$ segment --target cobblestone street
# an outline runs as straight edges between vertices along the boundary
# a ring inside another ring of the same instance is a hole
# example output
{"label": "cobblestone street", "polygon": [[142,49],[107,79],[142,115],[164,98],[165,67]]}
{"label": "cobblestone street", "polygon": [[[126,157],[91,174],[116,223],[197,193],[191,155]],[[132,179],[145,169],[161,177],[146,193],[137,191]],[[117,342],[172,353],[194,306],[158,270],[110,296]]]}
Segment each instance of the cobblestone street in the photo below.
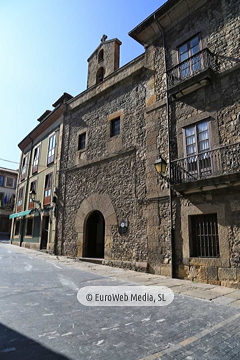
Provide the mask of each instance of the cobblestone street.
{"label": "cobblestone street", "polygon": [[[1,243],[0,247],[1,291],[1,322],[0,355],[1,360],[56,359],[66,360],[87,359],[142,359],[146,360],[161,359],[238,359],[240,355],[240,313],[237,305],[237,290],[163,277],[77,261],[64,257],[58,257]],[[77,291],[84,286],[95,285],[132,285],[154,285],[164,285],[170,287],[175,293],[174,301],[168,307],[86,307],[77,302]],[[213,300],[194,298],[194,288],[198,297],[212,297]],[[231,298],[230,304],[225,305],[215,302],[220,299],[222,304]],[[180,293],[192,291],[190,296]]]}

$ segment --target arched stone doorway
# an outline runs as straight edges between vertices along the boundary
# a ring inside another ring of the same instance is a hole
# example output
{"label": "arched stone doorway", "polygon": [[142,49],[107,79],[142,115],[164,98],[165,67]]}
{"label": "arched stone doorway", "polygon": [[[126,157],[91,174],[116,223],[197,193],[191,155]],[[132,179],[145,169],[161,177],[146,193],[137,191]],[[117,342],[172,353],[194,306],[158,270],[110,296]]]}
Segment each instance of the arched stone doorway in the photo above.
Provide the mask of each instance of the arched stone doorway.
{"label": "arched stone doorway", "polygon": [[86,225],[90,215],[94,212],[97,211],[101,213],[104,219],[105,225],[104,248],[104,256],[101,258],[108,259],[112,259],[112,246],[113,242],[112,231],[112,227],[117,226],[117,219],[115,211],[110,198],[107,194],[103,194],[93,193],[82,202],[76,214],[75,223],[75,230],[78,234],[77,241],[77,249],[76,256],[81,257],[85,257],[85,250],[84,248],[86,236]]}
{"label": "arched stone doorway", "polygon": [[104,257],[105,229],[105,223],[104,218],[101,212],[99,211],[95,211],[91,212],[86,221],[85,230],[85,236],[84,243],[83,256],[89,258],[99,258],[103,259]]}

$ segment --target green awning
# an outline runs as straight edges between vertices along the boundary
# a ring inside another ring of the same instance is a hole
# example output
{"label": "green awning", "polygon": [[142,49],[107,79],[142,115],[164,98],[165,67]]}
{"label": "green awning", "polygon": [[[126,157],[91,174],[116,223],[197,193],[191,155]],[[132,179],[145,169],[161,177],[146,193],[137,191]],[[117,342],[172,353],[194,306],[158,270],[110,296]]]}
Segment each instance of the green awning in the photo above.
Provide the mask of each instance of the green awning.
{"label": "green awning", "polygon": [[16,218],[28,215],[32,212],[32,208],[31,210],[28,210],[17,213],[11,214],[9,217],[9,219]]}

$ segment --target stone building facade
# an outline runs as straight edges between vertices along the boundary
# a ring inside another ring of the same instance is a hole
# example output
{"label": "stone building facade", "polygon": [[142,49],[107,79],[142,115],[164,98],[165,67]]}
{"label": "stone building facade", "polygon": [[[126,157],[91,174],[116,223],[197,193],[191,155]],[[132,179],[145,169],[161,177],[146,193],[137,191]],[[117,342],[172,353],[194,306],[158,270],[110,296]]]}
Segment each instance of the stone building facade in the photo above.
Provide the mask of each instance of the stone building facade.
{"label": "stone building facade", "polygon": [[[109,49],[108,44],[121,44],[117,39],[107,42],[104,36],[100,45],[89,59],[88,89],[69,101],[64,130],[60,183],[60,205],[58,233],[58,251],[63,254],[104,259],[104,263],[210,283],[240,287],[240,219],[239,179],[240,158],[239,33],[239,2],[220,0],[213,2],[202,0],[169,0],[128,34],[145,47],[143,54],[119,69],[113,66],[119,53],[114,46]],[[160,156],[167,165],[168,175],[158,175],[153,164]],[[104,63],[104,71],[99,79],[98,74],[103,60],[101,50],[105,47],[109,53]]]}

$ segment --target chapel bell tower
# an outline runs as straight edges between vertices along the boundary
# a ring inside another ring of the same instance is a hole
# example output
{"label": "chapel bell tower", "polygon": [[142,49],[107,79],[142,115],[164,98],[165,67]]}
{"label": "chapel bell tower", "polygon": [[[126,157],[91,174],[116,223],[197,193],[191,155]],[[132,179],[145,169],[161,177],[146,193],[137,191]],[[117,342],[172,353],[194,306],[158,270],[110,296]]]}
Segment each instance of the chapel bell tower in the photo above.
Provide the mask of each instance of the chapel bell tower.
{"label": "chapel bell tower", "polygon": [[107,36],[103,35],[101,39],[101,43],[88,59],[88,73],[87,88],[88,88],[101,82],[108,76],[119,68],[120,50],[120,46],[122,43],[116,38],[111,40],[107,40]]}

